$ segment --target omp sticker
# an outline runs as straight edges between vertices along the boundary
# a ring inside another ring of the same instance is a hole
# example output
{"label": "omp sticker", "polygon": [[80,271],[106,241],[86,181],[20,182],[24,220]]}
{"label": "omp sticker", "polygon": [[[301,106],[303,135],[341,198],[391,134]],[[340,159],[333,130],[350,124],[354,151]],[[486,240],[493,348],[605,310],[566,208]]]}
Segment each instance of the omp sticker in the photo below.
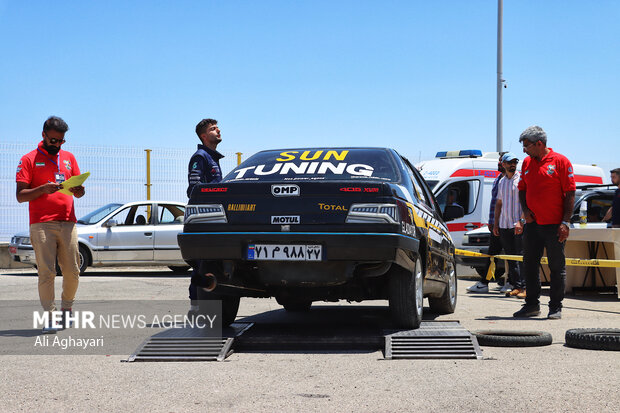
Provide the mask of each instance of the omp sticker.
{"label": "omp sticker", "polygon": [[290,196],[300,196],[300,186],[293,184],[286,184],[282,185],[271,185],[271,194],[277,197]]}

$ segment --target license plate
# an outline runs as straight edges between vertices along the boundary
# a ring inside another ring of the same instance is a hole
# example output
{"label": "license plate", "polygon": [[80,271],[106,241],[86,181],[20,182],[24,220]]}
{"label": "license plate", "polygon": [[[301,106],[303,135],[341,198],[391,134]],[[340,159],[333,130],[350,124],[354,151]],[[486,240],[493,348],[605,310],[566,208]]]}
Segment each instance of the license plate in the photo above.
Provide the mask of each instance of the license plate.
{"label": "license plate", "polygon": [[269,260],[292,261],[322,261],[322,245],[303,245],[281,244],[249,244],[247,251],[247,260]]}

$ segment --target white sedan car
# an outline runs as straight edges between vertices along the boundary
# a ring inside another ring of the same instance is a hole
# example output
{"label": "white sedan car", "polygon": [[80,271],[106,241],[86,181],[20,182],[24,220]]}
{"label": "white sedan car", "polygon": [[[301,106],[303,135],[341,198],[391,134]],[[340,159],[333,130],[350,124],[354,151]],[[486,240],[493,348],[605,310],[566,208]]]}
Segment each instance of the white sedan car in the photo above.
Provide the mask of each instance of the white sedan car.
{"label": "white sedan car", "polygon": [[[125,203],[110,203],[78,219],[77,224],[81,274],[89,266],[160,265],[168,266],[175,272],[187,271],[189,267],[182,257],[177,241],[177,234],[183,230],[183,221],[185,204],[177,202],[147,201]],[[9,252],[13,260],[36,266],[35,256],[28,231],[14,235],[9,245]]]}

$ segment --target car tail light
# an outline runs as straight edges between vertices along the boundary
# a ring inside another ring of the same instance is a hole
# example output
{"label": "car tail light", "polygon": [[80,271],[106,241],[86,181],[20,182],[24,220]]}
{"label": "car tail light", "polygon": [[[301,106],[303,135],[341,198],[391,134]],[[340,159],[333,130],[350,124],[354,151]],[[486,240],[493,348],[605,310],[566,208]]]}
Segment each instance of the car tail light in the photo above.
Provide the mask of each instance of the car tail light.
{"label": "car tail light", "polygon": [[399,223],[399,214],[396,205],[392,204],[376,204],[366,203],[364,204],[354,204],[350,207],[348,215],[346,219],[346,223]]}
{"label": "car tail light", "polygon": [[188,205],[185,210],[184,224],[195,223],[227,223],[227,219],[223,205],[219,204],[210,204],[206,205]]}

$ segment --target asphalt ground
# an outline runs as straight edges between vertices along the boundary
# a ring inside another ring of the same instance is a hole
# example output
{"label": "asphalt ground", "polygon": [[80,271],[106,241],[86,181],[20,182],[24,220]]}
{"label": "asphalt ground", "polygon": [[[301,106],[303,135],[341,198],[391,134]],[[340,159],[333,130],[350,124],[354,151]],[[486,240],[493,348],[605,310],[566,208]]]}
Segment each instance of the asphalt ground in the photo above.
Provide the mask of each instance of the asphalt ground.
{"label": "asphalt ground", "polygon": [[[493,290],[485,294],[468,294],[465,289],[475,281],[462,278],[458,282],[458,305],[455,314],[440,316],[429,314],[427,305],[425,319],[458,320],[469,331],[494,329],[547,331],[553,335],[553,345],[542,347],[483,347],[483,360],[384,360],[382,351],[267,351],[233,354],[223,362],[194,362],[122,363],[122,356],[34,356],[0,355],[0,411],[153,411],[160,412],[213,411],[362,411],[467,411],[617,412],[620,407],[620,352],[584,350],[565,347],[564,332],[571,328],[620,328],[620,302],[615,295],[596,295],[566,296],[562,320],[547,320],[548,288],[543,287],[542,316],[533,319],[515,320],[510,315],[521,307],[522,300],[506,297]],[[173,275],[167,268],[116,268],[112,269],[91,269],[81,278],[77,300],[184,300],[187,294],[188,277]],[[0,295],[3,300],[37,300],[37,279],[34,270],[0,270]],[[257,317],[264,322],[295,321],[303,330],[304,316],[287,314],[273,299],[243,299],[237,319]],[[386,310],[387,301],[365,303],[315,303],[308,317],[316,318],[318,313],[328,322],[345,314],[358,322],[374,305],[379,313]],[[56,279],[57,298],[61,290],[61,279]],[[0,340],[6,339],[10,332],[0,330]]]}

